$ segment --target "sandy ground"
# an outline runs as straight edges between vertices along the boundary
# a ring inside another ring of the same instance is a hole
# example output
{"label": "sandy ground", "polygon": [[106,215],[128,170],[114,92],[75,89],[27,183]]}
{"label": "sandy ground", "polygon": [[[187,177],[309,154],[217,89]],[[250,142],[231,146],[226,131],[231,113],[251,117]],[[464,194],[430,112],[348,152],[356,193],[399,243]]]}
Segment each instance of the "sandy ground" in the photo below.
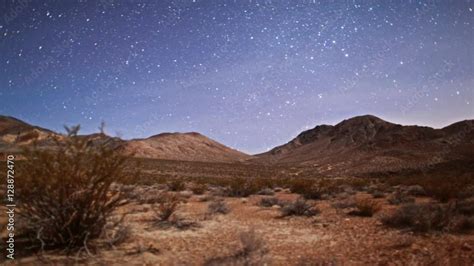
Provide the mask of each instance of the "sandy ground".
{"label": "sandy ground", "polygon": [[[378,218],[395,207],[386,203],[385,199],[379,199],[385,203],[381,212],[370,218],[347,215],[348,210],[334,209],[330,200],[314,201],[314,205],[320,209],[321,213],[313,217],[280,217],[280,210],[276,207],[264,208],[256,205],[262,196],[251,196],[247,198],[223,198],[231,210],[228,214],[206,215],[208,203],[200,201],[201,196],[193,195],[187,202],[180,205],[177,212],[178,216],[197,223],[196,227],[184,230],[173,228],[161,228],[155,225],[154,212],[149,204],[130,203],[120,207],[116,214],[126,213],[125,224],[130,227],[130,235],[124,242],[114,247],[100,249],[91,258],[83,253],[78,261],[48,252],[43,255],[46,260],[40,262],[37,257],[28,257],[16,260],[18,264],[36,265],[40,263],[61,264],[86,263],[102,265],[201,265],[213,258],[232,256],[242,249],[240,237],[243,232],[250,232],[264,243],[258,254],[252,257],[250,265],[418,265],[474,265],[474,233],[461,235],[442,233],[419,234],[388,228],[382,225]],[[276,196],[281,199],[294,200],[297,195],[279,191]],[[222,265],[230,265],[228,261]],[[242,265],[239,261],[234,265]]]}

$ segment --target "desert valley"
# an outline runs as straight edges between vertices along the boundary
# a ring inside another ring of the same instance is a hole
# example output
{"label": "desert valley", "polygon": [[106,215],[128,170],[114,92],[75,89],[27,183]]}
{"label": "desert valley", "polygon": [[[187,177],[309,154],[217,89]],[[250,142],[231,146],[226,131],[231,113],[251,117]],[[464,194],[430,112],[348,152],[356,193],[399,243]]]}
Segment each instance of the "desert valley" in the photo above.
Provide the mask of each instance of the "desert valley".
{"label": "desert valley", "polygon": [[[117,182],[112,180],[104,199],[117,196],[116,208],[111,208],[97,237],[69,247],[55,237],[60,246],[42,240],[42,232],[36,231],[36,239],[23,237],[20,230],[17,235],[17,263],[29,265],[85,263],[107,265],[341,265],[350,264],[405,265],[410,264],[473,265],[474,259],[474,120],[461,121],[440,129],[393,124],[371,114],[347,119],[335,125],[319,125],[298,135],[287,143],[260,154],[250,155],[237,151],[198,133],[163,133],[142,139],[125,140],[100,133],[89,135],[67,135],[29,124],[12,117],[0,116],[0,152],[2,161],[9,155],[16,155],[16,184],[19,188],[17,230],[22,229],[22,212],[36,211],[24,201],[49,201],[41,194],[22,195],[26,180],[34,182],[35,174],[51,171],[49,177],[40,177],[44,181],[53,176],[53,181],[62,181],[54,173],[55,163],[61,165],[68,155],[61,147],[81,143],[78,147],[101,147],[125,159],[123,176],[128,177]],[[49,170],[29,169],[34,161],[42,159],[48,151],[56,154]],[[6,217],[2,216],[2,237],[6,237]],[[50,206],[51,215],[68,213]],[[31,150],[39,150],[35,157],[27,157]],[[59,192],[53,193],[55,202],[63,196]],[[77,191],[70,191],[72,199]]]}
{"label": "desert valley", "polygon": [[474,265],[474,0],[367,1],[285,0],[0,0],[0,195],[0,265],[250,265],[254,266],[344,265]]}

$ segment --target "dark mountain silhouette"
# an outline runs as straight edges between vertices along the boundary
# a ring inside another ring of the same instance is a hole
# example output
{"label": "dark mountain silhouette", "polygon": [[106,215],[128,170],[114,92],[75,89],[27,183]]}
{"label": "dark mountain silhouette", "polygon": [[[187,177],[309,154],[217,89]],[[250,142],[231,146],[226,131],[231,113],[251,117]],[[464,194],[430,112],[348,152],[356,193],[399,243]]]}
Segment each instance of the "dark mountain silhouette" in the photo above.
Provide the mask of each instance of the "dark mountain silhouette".
{"label": "dark mountain silhouette", "polygon": [[[184,133],[163,133],[142,139],[123,140],[119,138],[113,138],[102,133],[80,136],[90,139],[93,143],[106,142],[127,155],[144,158],[190,161],[217,162],[243,162],[261,164],[297,165],[306,167],[315,173],[332,174],[350,174],[374,172],[399,171],[405,169],[421,169],[435,165],[447,166],[452,161],[456,161],[456,165],[473,162],[474,154],[474,120],[464,120],[440,129],[420,126],[404,126],[388,122],[372,115],[364,115],[345,120],[335,125],[320,125],[301,133],[294,139],[265,153],[251,156],[230,148],[196,132]],[[0,116],[0,152],[18,152],[22,146],[30,145],[34,142],[41,146],[48,147],[54,145],[53,137],[60,140],[65,136],[43,128],[30,125],[13,117]]]}
{"label": "dark mountain silhouette", "polygon": [[461,121],[441,129],[434,129],[429,127],[415,126],[404,126],[388,122],[371,115],[364,115],[345,120],[334,126],[328,125],[321,125],[303,132],[286,144],[276,147],[268,152],[256,155],[252,161],[259,163],[300,164],[315,167],[320,172],[343,172],[376,171],[395,170],[405,168],[417,168],[442,162],[459,159],[464,160],[471,156],[470,150],[474,151],[474,120]]}

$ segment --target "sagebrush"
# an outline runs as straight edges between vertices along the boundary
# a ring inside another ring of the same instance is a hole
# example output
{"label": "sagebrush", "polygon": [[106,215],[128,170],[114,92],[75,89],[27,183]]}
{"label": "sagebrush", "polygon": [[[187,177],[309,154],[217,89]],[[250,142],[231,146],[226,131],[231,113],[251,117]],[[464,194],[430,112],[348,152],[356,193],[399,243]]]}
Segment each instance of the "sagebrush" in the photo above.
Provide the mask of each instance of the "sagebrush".
{"label": "sagebrush", "polygon": [[126,158],[121,156],[117,153],[107,137],[94,140],[78,135],[79,126],[71,129],[67,128],[68,135],[55,140],[55,148],[46,150],[39,148],[32,148],[24,152],[25,159],[18,172],[19,213],[24,224],[20,230],[23,235],[42,248],[55,247],[69,250],[76,247],[86,247],[89,241],[100,236],[109,217],[119,204],[123,197],[120,191],[110,189],[112,182],[123,182],[128,176],[125,170]]}

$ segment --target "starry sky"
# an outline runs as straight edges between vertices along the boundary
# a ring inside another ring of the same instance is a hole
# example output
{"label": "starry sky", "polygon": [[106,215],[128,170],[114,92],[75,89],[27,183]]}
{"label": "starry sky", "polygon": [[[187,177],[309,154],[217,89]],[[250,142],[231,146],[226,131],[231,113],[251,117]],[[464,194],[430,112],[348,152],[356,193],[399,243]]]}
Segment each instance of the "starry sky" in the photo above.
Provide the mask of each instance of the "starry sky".
{"label": "starry sky", "polygon": [[162,132],[177,132],[197,131],[224,144],[248,153],[262,152],[288,141],[302,131],[318,124],[333,124],[355,115],[372,114],[397,123],[442,127],[456,121],[474,118],[474,2],[465,0],[447,1],[398,1],[220,0],[182,0],[136,1],[102,0],[62,1],[0,0],[0,114],[13,116],[33,124],[59,131],[66,125],[81,124],[84,133],[96,132],[102,120],[106,122],[108,134],[128,139],[145,137]]}

